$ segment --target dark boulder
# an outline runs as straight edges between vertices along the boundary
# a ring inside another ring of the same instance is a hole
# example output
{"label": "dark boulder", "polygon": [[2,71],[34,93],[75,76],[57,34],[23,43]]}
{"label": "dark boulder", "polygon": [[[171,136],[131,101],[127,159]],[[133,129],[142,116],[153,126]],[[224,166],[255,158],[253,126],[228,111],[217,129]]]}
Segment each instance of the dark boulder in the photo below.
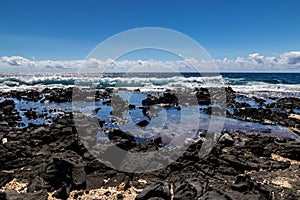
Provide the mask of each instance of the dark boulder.
{"label": "dark boulder", "polygon": [[164,182],[156,182],[151,184],[142,191],[136,198],[136,200],[141,200],[153,198],[161,198],[166,200],[170,200],[171,198],[170,189],[168,184]]}
{"label": "dark boulder", "polygon": [[119,147],[125,150],[129,150],[133,148],[136,144],[134,138],[134,136],[128,133],[122,131],[118,129],[116,129],[111,131],[110,131],[108,135],[110,141],[111,141]]}
{"label": "dark boulder", "polygon": [[141,126],[139,127],[144,127],[148,125],[150,123],[146,120],[143,120],[139,122],[135,125]]}

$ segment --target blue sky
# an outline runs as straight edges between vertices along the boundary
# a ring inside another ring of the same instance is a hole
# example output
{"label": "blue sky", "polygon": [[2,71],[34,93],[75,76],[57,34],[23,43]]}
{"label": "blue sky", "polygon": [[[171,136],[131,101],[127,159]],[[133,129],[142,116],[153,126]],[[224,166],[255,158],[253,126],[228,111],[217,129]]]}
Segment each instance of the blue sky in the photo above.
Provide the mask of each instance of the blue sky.
{"label": "blue sky", "polygon": [[38,59],[83,59],[92,48],[102,41],[112,35],[132,28],[152,26],[164,27],[179,31],[193,38],[201,44],[210,54],[214,59],[231,58],[239,56],[246,56],[250,53],[260,52],[265,55],[271,55],[284,52],[299,50],[300,46],[300,1],[296,0],[271,0],[267,1],[255,0],[250,1],[232,0],[187,1],[135,0],[122,1],[110,0],[94,0],[78,1],[64,0],[34,1],[2,0],[0,4],[0,56],[20,55],[29,58],[34,57]]}

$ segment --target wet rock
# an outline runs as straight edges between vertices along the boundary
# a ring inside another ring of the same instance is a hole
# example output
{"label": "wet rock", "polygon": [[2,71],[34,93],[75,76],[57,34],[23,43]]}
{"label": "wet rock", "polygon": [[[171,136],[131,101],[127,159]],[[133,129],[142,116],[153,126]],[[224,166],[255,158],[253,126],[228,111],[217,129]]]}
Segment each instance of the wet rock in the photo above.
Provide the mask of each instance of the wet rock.
{"label": "wet rock", "polygon": [[128,108],[131,110],[136,108],[136,106],[132,104],[129,104]]}
{"label": "wet rock", "polygon": [[95,110],[95,114],[97,114],[100,109],[101,111],[101,108],[96,108]]}
{"label": "wet rock", "polygon": [[285,97],[287,98],[282,98],[278,100],[276,104],[273,106],[280,109],[285,109],[289,108],[291,109],[300,108],[300,99],[293,97]]}
{"label": "wet rock", "polygon": [[146,106],[153,105],[158,103],[157,98],[158,100],[158,97],[151,95],[147,95],[147,98],[143,100],[142,101],[142,105]]}
{"label": "wet rock", "polygon": [[109,132],[109,139],[119,147],[125,150],[129,150],[135,146],[136,146],[136,144],[134,138],[135,137],[130,134],[129,134],[117,129],[116,129]]}
{"label": "wet rock", "polygon": [[160,137],[158,137],[154,139],[153,142],[155,145],[161,147],[163,144],[162,138]]}
{"label": "wet rock", "polygon": [[139,122],[135,125],[141,126],[139,127],[144,127],[148,125],[150,123],[146,120],[143,120]]}
{"label": "wet rock", "polygon": [[168,104],[170,106],[178,105],[178,100],[177,96],[170,91],[166,91],[168,92],[165,92],[160,96],[159,97],[157,101],[158,101],[158,103],[164,104]]}
{"label": "wet rock", "polygon": [[244,102],[235,102],[233,107],[236,108],[249,108],[252,106],[248,103]]}
{"label": "wet rock", "polygon": [[265,99],[254,96],[253,95],[253,100],[254,98],[255,102],[257,102],[259,106],[261,106],[267,101]]}
{"label": "wet rock", "polygon": [[146,99],[142,100],[142,105],[147,106],[149,106],[157,104],[162,104],[166,106],[178,106],[178,99],[176,95],[169,90],[167,90],[167,91],[157,96],[158,95],[152,95],[148,94]]}

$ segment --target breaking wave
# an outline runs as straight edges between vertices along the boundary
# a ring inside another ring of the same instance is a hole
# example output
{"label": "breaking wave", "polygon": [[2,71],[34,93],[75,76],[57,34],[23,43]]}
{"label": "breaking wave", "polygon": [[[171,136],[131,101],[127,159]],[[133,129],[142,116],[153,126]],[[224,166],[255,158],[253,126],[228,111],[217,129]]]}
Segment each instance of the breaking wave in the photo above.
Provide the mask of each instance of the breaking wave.
{"label": "breaking wave", "polygon": [[134,88],[138,88],[147,90],[160,89],[185,88],[207,87],[224,86],[230,86],[237,92],[253,95],[270,96],[293,96],[300,97],[300,74],[295,74],[279,73],[275,74],[267,73],[226,73],[219,75],[213,74],[205,76],[195,73],[155,73],[124,74],[120,73],[103,74],[96,74],[58,73],[54,74],[50,73],[32,74],[10,73],[12,74],[0,74],[0,90],[6,90],[30,88],[61,87],[70,87],[74,86],[85,87],[99,88],[116,87],[120,87],[129,89]]}
{"label": "breaking wave", "polygon": [[8,75],[0,77],[0,83],[1,87],[10,87],[35,86],[55,86],[59,85],[64,86],[85,86],[98,88],[115,87],[150,87],[163,87],[167,88],[180,87],[186,87],[191,88],[204,86],[219,85],[224,83],[221,76],[194,77],[175,76],[165,77],[146,77],[132,76],[130,77],[114,75],[106,76],[103,77],[94,75],[88,75],[86,74],[82,76],[77,74],[51,75],[39,74],[41,75]]}

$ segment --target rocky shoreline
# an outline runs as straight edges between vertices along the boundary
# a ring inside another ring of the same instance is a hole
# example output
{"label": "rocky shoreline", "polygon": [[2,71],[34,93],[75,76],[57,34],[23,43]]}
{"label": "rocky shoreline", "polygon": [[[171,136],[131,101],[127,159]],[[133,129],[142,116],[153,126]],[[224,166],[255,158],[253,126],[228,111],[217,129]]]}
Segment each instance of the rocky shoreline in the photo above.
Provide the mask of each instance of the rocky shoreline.
{"label": "rocky shoreline", "polygon": [[[270,137],[264,134],[254,135],[247,135],[238,131],[232,132],[222,132],[218,141],[208,156],[201,158],[198,153],[203,143],[204,138],[190,145],[183,155],[165,168],[153,172],[141,173],[126,173],[108,167],[96,159],[85,147],[75,128],[72,112],[62,111],[57,115],[51,117],[51,125],[29,123],[27,127],[21,129],[15,127],[21,125],[21,117],[13,99],[25,99],[40,103],[51,102],[59,103],[72,101],[72,89],[46,89],[40,92],[34,91],[14,91],[0,93],[1,100],[0,105],[0,192],[0,199],[163,199],[300,199],[300,143],[292,139]],[[238,102],[234,99],[241,97],[230,88],[225,88],[228,107],[235,109],[233,113],[220,109],[219,113],[224,112],[229,117],[269,124],[276,124],[288,127],[299,128],[300,120],[289,116],[295,114],[293,110],[299,108],[299,99],[294,98],[290,99],[284,98],[280,99],[275,103],[267,103],[258,98],[254,99],[262,107],[253,109],[249,104]],[[124,149],[138,151],[155,150],[161,146],[162,140],[155,140],[142,144],[136,144],[133,138],[120,131],[110,131],[109,139]],[[146,106],[162,103],[178,108],[178,103],[175,97],[168,92],[160,96],[148,96],[142,104]],[[207,89],[200,89],[196,91],[198,103],[205,105],[210,105],[210,97]],[[96,93],[96,99],[111,99],[111,90],[107,89]],[[42,116],[34,110],[24,110],[25,115],[31,119],[43,117],[48,120],[46,116]],[[204,111],[209,114],[216,114],[207,108]],[[132,105],[125,105],[132,109],[137,109]],[[115,110],[121,109],[115,106]]]}

